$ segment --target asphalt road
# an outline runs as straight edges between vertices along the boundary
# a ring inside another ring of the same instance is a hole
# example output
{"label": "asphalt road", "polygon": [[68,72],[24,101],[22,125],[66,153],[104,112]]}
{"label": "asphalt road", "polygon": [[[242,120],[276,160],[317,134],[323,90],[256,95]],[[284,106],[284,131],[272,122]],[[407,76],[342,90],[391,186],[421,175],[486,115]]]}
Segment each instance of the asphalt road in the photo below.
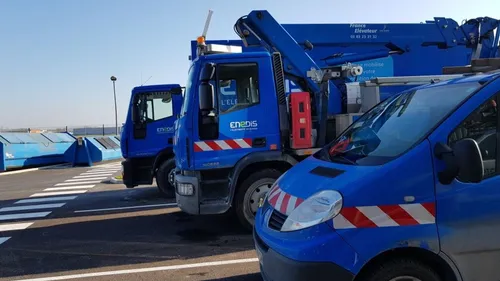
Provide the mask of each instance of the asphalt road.
{"label": "asphalt road", "polygon": [[209,280],[252,281],[261,280],[251,235],[240,228],[231,215],[209,216],[191,216],[180,212],[172,199],[161,198],[155,186],[126,189],[124,185],[107,183],[111,177],[119,174],[120,169],[119,162],[110,162],[98,166],[73,168],[69,167],[57,167],[24,173],[0,176],[0,280],[31,280],[35,281],[68,280]]}

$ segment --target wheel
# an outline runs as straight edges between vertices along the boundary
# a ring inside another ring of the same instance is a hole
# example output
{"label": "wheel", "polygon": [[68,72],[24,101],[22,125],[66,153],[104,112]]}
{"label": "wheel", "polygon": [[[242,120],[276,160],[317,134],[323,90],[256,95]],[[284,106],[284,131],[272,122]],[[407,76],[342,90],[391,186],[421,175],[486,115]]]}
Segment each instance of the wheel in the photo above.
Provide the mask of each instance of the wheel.
{"label": "wheel", "polygon": [[255,220],[255,215],[258,208],[259,200],[264,197],[270,189],[272,185],[281,175],[280,171],[272,169],[265,169],[267,170],[258,171],[252,174],[244,180],[239,188],[237,189],[234,202],[236,215],[242,226],[248,230],[252,230]]}
{"label": "wheel", "polygon": [[170,198],[174,198],[175,196],[174,184],[175,164],[175,159],[169,159],[162,163],[158,169],[156,175],[156,180],[158,188],[163,197]]}
{"label": "wheel", "polygon": [[370,274],[361,280],[372,281],[441,281],[440,276],[430,267],[420,262],[408,259],[404,259],[400,260],[395,260],[384,264],[379,267],[371,274]]}

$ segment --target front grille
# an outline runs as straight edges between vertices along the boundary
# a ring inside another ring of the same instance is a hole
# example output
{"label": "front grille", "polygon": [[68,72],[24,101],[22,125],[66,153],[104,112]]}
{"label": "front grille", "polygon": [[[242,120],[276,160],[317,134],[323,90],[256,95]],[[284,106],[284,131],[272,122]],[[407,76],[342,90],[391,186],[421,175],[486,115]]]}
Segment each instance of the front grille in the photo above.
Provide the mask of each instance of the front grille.
{"label": "front grille", "polygon": [[269,228],[279,231],[280,231],[287,217],[285,214],[283,214],[276,210],[273,210],[268,223]]}

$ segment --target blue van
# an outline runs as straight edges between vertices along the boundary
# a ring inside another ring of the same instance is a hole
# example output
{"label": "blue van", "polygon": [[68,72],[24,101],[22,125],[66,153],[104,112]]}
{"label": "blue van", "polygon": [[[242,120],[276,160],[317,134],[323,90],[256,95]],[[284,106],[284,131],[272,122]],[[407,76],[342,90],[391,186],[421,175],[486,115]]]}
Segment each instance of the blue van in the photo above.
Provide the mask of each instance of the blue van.
{"label": "blue van", "polygon": [[384,100],[358,119],[335,140],[308,158],[291,168],[276,181],[260,205],[254,225],[254,242],[263,278],[267,281],[322,280],[344,281],[349,280],[394,281],[407,280],[432,281],[485,281],[500,280],[500,153],[497,147],[500,141],[499,117],[496,106],[500,101],[500,71],[468,75],[441,82],[429,84],[410,89]]}

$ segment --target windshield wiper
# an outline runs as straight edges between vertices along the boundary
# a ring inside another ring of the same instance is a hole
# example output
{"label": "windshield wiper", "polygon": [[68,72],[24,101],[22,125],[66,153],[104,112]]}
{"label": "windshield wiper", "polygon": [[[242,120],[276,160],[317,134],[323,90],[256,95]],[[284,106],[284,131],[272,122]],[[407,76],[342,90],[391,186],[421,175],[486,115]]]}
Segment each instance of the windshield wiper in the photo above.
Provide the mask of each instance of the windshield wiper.
{"label": "windshield wiper", "polygon": [[346,152],[341,152],[333,155],[330,155],[330,159],[332,162],[334,158],[337,158],[342,159],[343,162],[346,163],[354,165],[360,165],[354,161],[347,158],[343,155],[346,155]]}

